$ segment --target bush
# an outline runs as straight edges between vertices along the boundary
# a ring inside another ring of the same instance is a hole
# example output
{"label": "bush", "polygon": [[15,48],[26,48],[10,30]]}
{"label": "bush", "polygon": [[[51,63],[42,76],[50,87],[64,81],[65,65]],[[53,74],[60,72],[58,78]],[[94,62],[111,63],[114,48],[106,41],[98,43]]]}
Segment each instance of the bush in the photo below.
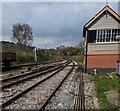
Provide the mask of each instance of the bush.
{"label": "bush", "polygon": [[31,52],[28,52],[24,50],[18,50],[17,49],[16,54],[17,63],[25,63],[34,62],[34,56],[35,55],[31,54]]}

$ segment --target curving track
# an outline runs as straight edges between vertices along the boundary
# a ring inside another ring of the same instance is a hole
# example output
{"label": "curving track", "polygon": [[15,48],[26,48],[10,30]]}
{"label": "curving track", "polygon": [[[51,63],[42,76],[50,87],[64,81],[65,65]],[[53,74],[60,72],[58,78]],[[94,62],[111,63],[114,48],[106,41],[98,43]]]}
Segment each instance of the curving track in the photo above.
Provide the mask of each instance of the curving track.
{"label": "curving track", "polygon": [[[9,99],[5,101],[5,102],[1,104],[2,108],[4,108],[10,104],[14,101],[16,100],[31,90],[39,84],[40,84],[45,81],[52,77],[54,77],[54,75],[55,75],[66,67],[70,62],[71,61],[67,61],[63,66],[57,66],[60,68],[56,68],[58,69],[51,74],[48,75],[50,76],[45,77],[36,83],[25,89],[24,91],[20,92],[13,96]],[[49,72],[51,72],[50,70]]]}
{"label": "curving track", "polygon": [[[38,73],[33,73],[35,74],[24,77],[19,77],[13,81],[12,85],[10,85],[10,88],[16,89],[17,93],[14,94],[10,97],[4,97],[8,94],[3,94],[4,100],[1,105],[2,109],[2,110],[9,109],[7,110],[13,109],[11,110],[22,109],[31,109],[36,110],[34,109],[41,110],[46,110],[46,108],[51,100],[56,94],[56,93],[60,88],[65,80],[66,82],[67,80],[67,78],[71,73],[77,70],[74,70],[75,65],[80,68],[80,66],[77,66],[78,65],[74,62],[70,61],[66,61],[65,63],[62,63],[55,67],[53,67],[49,69],[48,68]],[[78,72],[78,78],[79,82],[78,87],[76,91],[75,97],[74,110],[78,111],[79,110],[85,110],[84,99],[84,89],[83,76],[81,70],[82,69],[80,69],[76,72]],[[17,81],[21,81],[23,82],[16,82],[17,79]],[[23,79],[24,81],[22,81]],[[76,95],[77,93],[77,97]],[[27,78],[29,79],[26,79]],[[14,83],[15,82],[17,83]]]}
{"label": "curving track", "polygon": [[47,66],[40,68],[37,69],[31,72],[29,72],[25,74],[20,74],[10,77],[0,80],[0,84],[1,82],[2,84],[0,87],[0,88],[4,89],[2,88],[6,88],[18,83],[22,82],[29,79],[39,76],[44,74],[55,70],[59,68],[64,64],[68,62],[67,61],[65,62],[59,64],[58,63],[56,67],[54,66]]}
{"label": "curving track", "polygon": [[[51,66],[55,66],[62,63],[65,63],[63,62],[67,60],[58,60],[54,61],[53,62],[51,61],[37,64],[38,68],[34,68],[33,66],[37,65],[35,63],[31,64],[22,65],[16,66],[14,67],[13,65],[14,69],[25,67],[29,67],[29,66],[33,68],[33,72],[34,71],[37,69]],[[0,75],[0,78],[4,79],[7,78],[11,77],[15,75],[19,75],[17,74],[2,74],[4,75]],[[21,70],[21,72],[25,72],[23,71]],[[18,68],[16,68],[16,67],[17,67]],[[2,70],[3,72],[3,69]],[[20,73],[19,72],[19,74],[20,74]]]}

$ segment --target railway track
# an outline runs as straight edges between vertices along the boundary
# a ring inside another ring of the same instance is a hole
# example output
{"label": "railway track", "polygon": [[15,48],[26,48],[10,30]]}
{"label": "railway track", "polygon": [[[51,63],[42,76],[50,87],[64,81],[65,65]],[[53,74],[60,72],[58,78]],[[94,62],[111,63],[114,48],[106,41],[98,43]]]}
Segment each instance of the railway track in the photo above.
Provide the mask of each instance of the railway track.
{"label": "railway track", "polygon": [[[36,78],[42,78],[44,76],[48,75],[48,73],[55,71],[62,67],[63,67],[63,65],[67,63],[67,61],[60,64],[58,64],[58,66],[51,67],[50,65],[50,67],[46,67],[36,71],[29,73],[28,72],[25,77],[25,74],[19,75],[18,75],[4,79],[3,78],[4,84],[1,85],[2,91],[2,96],[0,97],[2,101],[0,102],[2,102],[6,101],[7,97],[10,97],[17,93],[21,92],[23,90],[24,86],[25,88],[28,87],[28,86],[33,84],[33,80],[34,79],[35,79],[37,80],[34,80],[36,83],[38,80]],[[25,84],[25,83],[28,83],[26,87]],[[6,90],[10,90],[11,91],[6,91]]]}
{"label": "railway track", "polygon": [[51,66],[44,66],[46,67],[41,67],[32,71],[22,74],[18,74],[4,78],[0,80],[1,83],[3,84],[7,82],[8,81],[10,81],[24,76],[24,77],[28,75],[30,75],[34,73],[35,73],[46,70],[52,68]]}
{"label": "railway track", "polygon": [[66,62],[67,61],[54,65],[50,66],[52,65],[46,66],[44,66],[33,70],[29,72],[23,74],[19,74],[8,77],[1,79],[0,81],[4,86],[4,82],[5,83],[9,81],[13,81],[14,79],[18,79],[22,77],[28,76],[38,72],[46,70],[52,68],[56,66],[60,66]]}
{"label": "railway track", "polygon": [[55,94],[55,96],[53,96],[48,104],[45,108],[45,110],[55,110],[53,109],[57,110],[55,109],[60,110],[62,109],[65,110],[63,109],[68,110],[73,110],[74,106],[74,99],[76,95],[75,94],[77,93],[75,93],[77,89],[76,90],[76,86],[78,83],[78,73],[76,73],[77,67],[75,63],[74,65],[74,69],[71,74],[68,75],[68,76],[62,84],[59,89]]}
{"label": "railway track", "polygon": [[[43,82],[43,85],[45,81],[46,82],[52,78],[55,78],[53,79],[57,78],[57,77],[62,79],[61,83],[60,80],[58,82],[57,80],[57,85],[54,91],[53,92],[53,88],[52,87],[52,92],[56,93],[54,92],[56,92],[58,88],[56,88],[61,86],[59,85],[58,84],[62,84],[62,83],[71,72],[73,69],[73,67],[72,69],[70,65],[69,67],[71,68],[69,68],[67,76],[65,73],[64,77],[62,77],[63,75],[63,71],[62,74],[61,72],[62,76],[57,76],[61,74],[57,74],[59,73],[64,69],[67,67],[70,62],[68,63],[67,63],[62,67],[48,76],[41,80],[35,84],[29,87],[23,91],[19,93],[16,95],[15,95],[11,98],[5,102],[1,105],[3,109],[7,106],[11,104],[12,103],[14,103],[12,102],[20,98],[21,97],[22,99],[22,96],[30,92],[30,91],[34,92],[34,90],[33,89],[39,85],[41,85]],[[45,103],[46,105],[46,101],[41,108],[43,109],[44,105]],[[55,94],[51,94],[51,98],[53,95]],[[54,84],[53,80],[52,81]]]}
{"label": "railway track", "polygon": [[48,73],[52,71],[54,71],[60,68],[66,63],[69,62],[67,61],[64,63],[62,63],[55,67],[50,68],[52,67],[51,66],[47,67],[43,67],[42,69],[40,68],[39,70],[24,74],[15,75],[15,76],[4,79],[1,81],[2,85],[1,84],[0,88],[4,90],[4,88],[9,88],[13,85],[15,85],[21,82],[23,82],[36,77],[41,76],[44,74]]}
{"label": "railway track", "polygon": [[58,70],[54,72],[52,72],[54,73],[41,80],[33,85],[29,87],[23,91],[15,95],[8,100],[1,104],[2,108],[4,108],[10,104],[14,101],[19,98],[23,95],[30,91],[31,90],[39,84],[45,81],[53,76],[57,73],[64,69],[70,62],[67,62],[64,66],[60,66]]}
{"label": "railway track", "polygon": [[1,102],[4,102],[8,100],[8,99],[13,97],[15,95],[23,91],[27,88],[28,88],[33,85],[40,81],[41,80],[49,76],[53,73],[60,69],[61,67],[51,72],[47,73],[46,73],[35,78],[32,78],[23,82],[13,85],[9,88],[12,90],[5,92],[7,91],[3,91],[2,97],[3,99],[2,98],[3,101]]}
{"label": "railway track", "polygon": [[[52,63],[52,61],[40,63],[37,63],[37,66],[39,67],[36,68],[32,66],[35,66],[36,64],[35,63],[31,64],[20,65],[16,66],[12,66],[14,70],[15,69],[21,69],[22,67],[26,67],[26,68],[30,67],[31,68],[32,67],[34,69],[32,70],[42,67],[46,66],[44,67],[50,66],[54,66],[64,62],[65,61],[67,60],[58,60],[54,61]],[[4,75],[0,75],[0,78],[3,78],[4,79],[12,76],[16,74],[2,74]],[[3,73],[4,71],[2,66],[2,68]],[[6,69],[6,68],[5,67],[5,69]],[[10,68],[10,70],[11,70],[11,69]],[[23,71],[22,70],[22,72],[23,72]]]}
{"label": "railway track", "polygon": [[13,85],[15,85],[21,82],[27,81],[28,80],[42,75],[55,70],[59,69],[61,66],[56,66],[58,67],[47,69],[49,70],[45,70],[41,72],[37,73],[33,73],[29,75],[28,73],[27,75],[17,78],[12,79],[14,80],[9,81],[6,83],[4,82],[2,86],[0,86],[1,89],[2,87],[3,91],[5,88],[9,88]]}
{"label": "railway track", "polygon": [[[6,99],[1,105],[2,109],[3,110],[8,109],[6,110],[14,109],[12,110],[21,109],[28,109],[46,110],[46,106],[48,105],[49,106],[51,100],[56,94],[62,85],[64,81],[68,81],[67,80],[66,78],[72,73],[76,66],[77,65],[73,62],[69,61],[57,69],[53,71],[47,72],[49,73],[45,75],[44,74],[42,78],[31,78],[30,82],[28,87],[24,88],[18,93],[17,93],[11,97]],[[74,110],[77,111],[85,111],[85,103],[84,90],[83,73],[80,71],[82,71],[78,65],[79,69],[77,72],[78,77],[76,76],[77,77],[79,81],[77,82],[80,84],[78,84],[76,92],[74,93],[76,97],[75,99]],[[35,83],[32,83],[34,79]],[[25,82],[21,83],[24,85],[25,83]],[[26,82],[27,83],[27,80]]]}
{"label": "railway track", "polygon": [[79,73],[78,77],[79,79],[79,83],[77,87],[78,87],[77,90],[76,95],[77,93],[77,97],[75,99],[74,107],[74,111],[85,111],[85,102],[84,89],[83,75],[83,72],[82,74],[83,69],[80,65],[78,68],[78,73]]}
{"label": "railway track", "polygon": [[65,76],[59,83],[54,90],[50,95],[45,101],[39,109],[40,110],[45,110],[46,107],[51,99],[59,89],[65,80],[71,73],[73,71],[74,67],[75,64],[73,62],[73,66],[70,70]]}
{"label": "railway track", "polygon": [[11,66],[7,68],[6,67],[2,67],[2,72],[9,71],[10,70],[19,69],[25,67],[31,67],[40,65],[53,64],[63,61],[64,60],[58,60],[54,61],[51,61],[39,63],[37,63],[25,64],[21,65]]}

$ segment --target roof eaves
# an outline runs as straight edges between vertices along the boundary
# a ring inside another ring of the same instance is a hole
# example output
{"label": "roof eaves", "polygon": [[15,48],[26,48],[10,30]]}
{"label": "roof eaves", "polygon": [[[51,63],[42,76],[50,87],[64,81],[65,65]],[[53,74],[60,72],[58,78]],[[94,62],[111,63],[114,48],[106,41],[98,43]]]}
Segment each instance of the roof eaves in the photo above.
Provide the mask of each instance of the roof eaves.
{"label": "roof eaves", "polygon": [[103,9],[94,16],[90,21],[85,24],[85,27],[87,27],[91,24],[102,14],[106,11],[108,11],[114,15],[118,20],[120,20],[120,16],[113,10],[107,5],[103,8]]}

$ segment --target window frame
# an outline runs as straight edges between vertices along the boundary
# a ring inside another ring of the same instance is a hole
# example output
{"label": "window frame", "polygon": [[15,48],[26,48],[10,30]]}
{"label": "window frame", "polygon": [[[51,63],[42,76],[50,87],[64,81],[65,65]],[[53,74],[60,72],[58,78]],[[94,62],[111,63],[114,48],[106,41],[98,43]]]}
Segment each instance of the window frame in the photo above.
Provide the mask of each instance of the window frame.
{"label": "window frame", "polygon": [[97,30],[96,31],[96,43],[103,43],[101,42],[105,43],[106,41],[106,43],[113,42],[120,42],[120,38],[115,38],[118,36],[120,36],[120,29],[99,29]]}

